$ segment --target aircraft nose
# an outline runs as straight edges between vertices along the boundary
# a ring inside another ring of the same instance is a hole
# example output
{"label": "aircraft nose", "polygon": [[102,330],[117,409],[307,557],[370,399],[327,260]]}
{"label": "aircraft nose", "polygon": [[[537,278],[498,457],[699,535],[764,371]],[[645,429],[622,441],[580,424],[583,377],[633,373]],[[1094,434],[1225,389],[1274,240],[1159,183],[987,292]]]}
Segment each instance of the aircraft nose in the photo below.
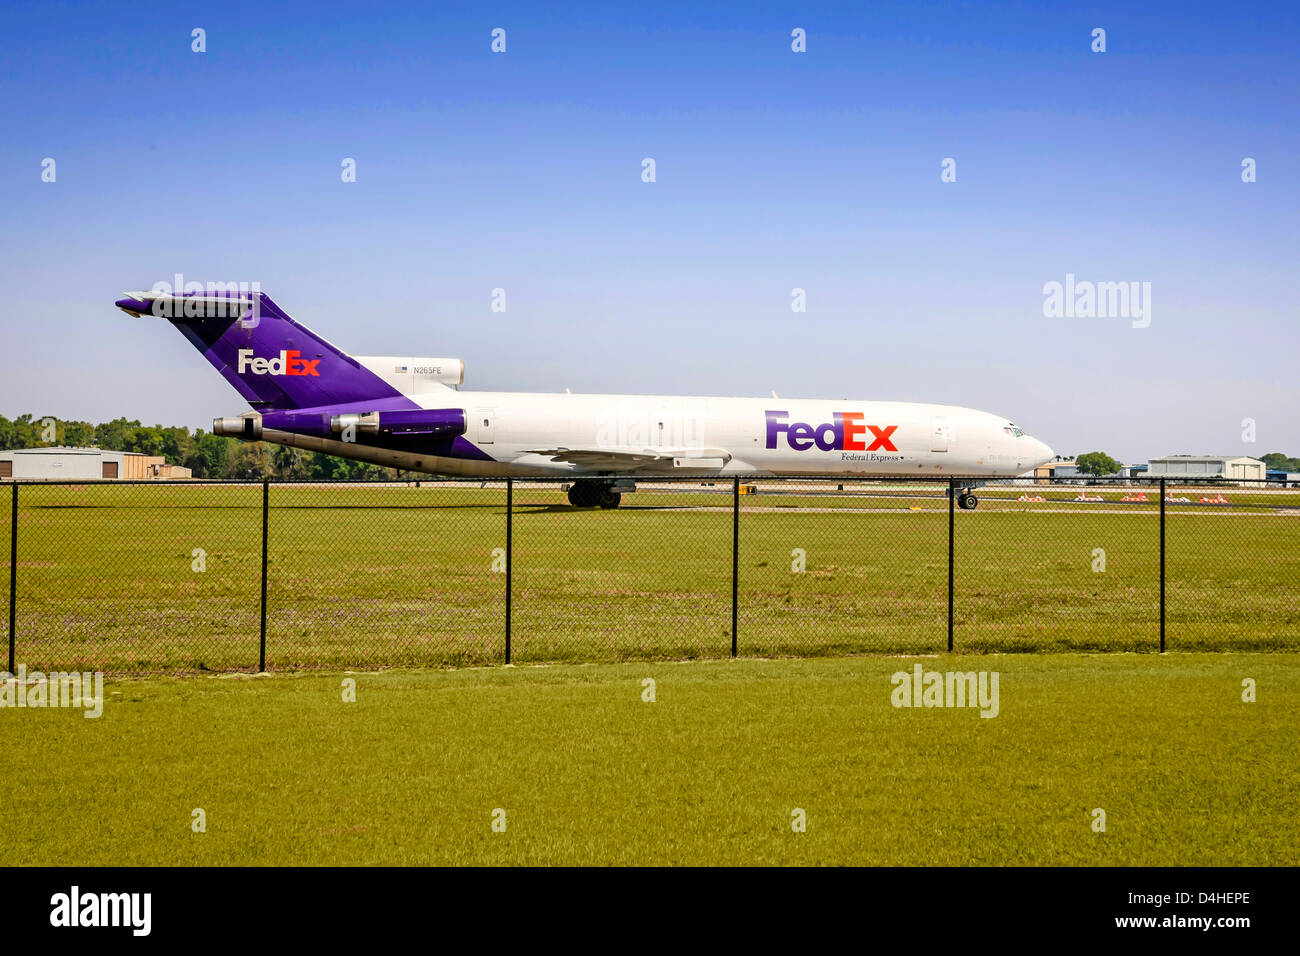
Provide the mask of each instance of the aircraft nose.
{"label": "aircraft nose", "polygon": [[1038,464],[1045,464],[1051,462],[1055,456],[1053,450],[1046,444],[1040,440],[1034,439],[1038,455]]}

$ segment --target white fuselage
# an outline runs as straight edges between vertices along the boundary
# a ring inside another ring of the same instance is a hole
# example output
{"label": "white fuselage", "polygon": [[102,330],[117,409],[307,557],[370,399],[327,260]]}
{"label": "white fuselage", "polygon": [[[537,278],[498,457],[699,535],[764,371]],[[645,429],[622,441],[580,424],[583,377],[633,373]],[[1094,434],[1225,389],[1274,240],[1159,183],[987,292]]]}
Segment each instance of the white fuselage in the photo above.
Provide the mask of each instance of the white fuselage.
{"label": "white fuselage", "polygon": [[408,397],[422,408],[463,408],[468,425],[463,438],[489,458],[435,455],[398,449],[367,447],[364,437],[352,443],[267,431],[266,439],[393,466],[437,474],[478,476],[599,474],[632,477],[669,474],[704,475],[1016,476],[1052,459],[1052,450],[1001,416],[956,406],[893,402],[461,391],[438,387]]}

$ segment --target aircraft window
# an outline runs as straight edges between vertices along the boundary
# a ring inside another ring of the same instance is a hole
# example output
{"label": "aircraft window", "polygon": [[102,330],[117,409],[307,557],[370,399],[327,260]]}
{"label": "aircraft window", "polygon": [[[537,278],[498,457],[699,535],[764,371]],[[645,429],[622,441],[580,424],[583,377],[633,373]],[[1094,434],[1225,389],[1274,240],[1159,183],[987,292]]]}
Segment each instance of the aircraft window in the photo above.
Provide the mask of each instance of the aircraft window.
{"label": "aircraft window", "polygon": [[1014,437],[1020,437],[1024,434],[1022,430],[1013,426],[1005,426],[1004,431]]}

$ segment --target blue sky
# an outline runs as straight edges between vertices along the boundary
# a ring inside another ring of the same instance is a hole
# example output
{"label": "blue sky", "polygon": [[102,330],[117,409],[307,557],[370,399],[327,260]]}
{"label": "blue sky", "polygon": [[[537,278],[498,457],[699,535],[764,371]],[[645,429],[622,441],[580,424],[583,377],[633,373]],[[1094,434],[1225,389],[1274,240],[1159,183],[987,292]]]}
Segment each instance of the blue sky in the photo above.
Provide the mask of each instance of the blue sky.
{"label": "blue sky", "polygon": [[[1297,7],[1287,5],[1107,4],[576,5],[58,4],[7,7],[0,183],[0,274],[12,304],[0,319],[0,412],[199,425],[245,406],[173,329],[113,309],[118,292],[172,279],[259,282],[288,312],[353,353],[464,357],[469,388],[794,396],[951,402],[1009,415],[1061,452],[1102,449],[1131,462],[1171,452],[1300,455],[1297,258]],[[1070,273],[1082,280],[1151,282],[1151,323],[1043,316],[1043,285]],[[790,51],[793,28],[807,30],[807,53]],[[1242,158],[1256,159],[1258,181],[1241,182]],[[956,159],[957,182],[940,182],[940,162]],[[191,52],[192,28],[206,30],[207,53]],[[492,289],[506,289],[507,312],[490,311]],[[642,158],[655,158],[657,182],[641,182]],[[507,53],[490,52],[495,27],[506,29]],[[356,159],[357,182],[341,182],[342,159]],[[1106,29],[1107,52],[1091,52],[1093,28]],[[806,289],[807,312],[791,312],[793,288]],[[1242,419],[1256,420],[1257,443],[1242,442]],[[57,181],[41,182],[43,158],[56,160]]]}

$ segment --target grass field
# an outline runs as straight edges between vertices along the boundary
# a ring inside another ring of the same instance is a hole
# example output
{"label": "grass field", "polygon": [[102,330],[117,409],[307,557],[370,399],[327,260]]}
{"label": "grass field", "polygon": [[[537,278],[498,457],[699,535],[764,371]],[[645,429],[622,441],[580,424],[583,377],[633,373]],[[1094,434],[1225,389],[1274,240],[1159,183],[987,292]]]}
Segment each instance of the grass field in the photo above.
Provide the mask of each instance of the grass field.
{"label": "grass field", "polygon": [[[119,672],[257,669],[260,600],[261,487],[162,485],[23,486],[20,494],[16,660],[34,668],[81,667]],[[272,669],[485,664],[504,659],[504,484],[492,486],[274,486],[269,524],[268,665]],[[558,489],[520,483],[514,491],[512,652],[517,662],[720,657],[730,653],[732,517],[727,489],[644,488],[614,512],[570,509]],[[943,650],[947,636],[947,502],[928,489],[879,488],[863,494],[837,495],[829,482],[741,499],[738,632],[741,655],[798,656]],[[987,489],[978,511],[956,513],[955,642],[958,651],[1095,649],[1154,650],[1158,647],[1159,524],[1155,506],[1018,503],[1015,489]],[[1168,643],[1173,650],[1300,648],[1300,494],[1236,495],[1250,507],[1168,509]],[[0,509],[0,538],[8,537],[8,509]]]}
{"label": "grass field", "polygon": [[[1300,733],[1300,659],[1282,654],[1063,654],[653,663],[357,673],[355,703],[342,702],[342,674],[160,678],[109,682],[102,717],[90,721],[74,710],[0,710],[5,759],[0,838],[6,864],[840,864],[1296,865],[1300,861],[1295,742]],[[985,720],[973,709],[894,709],[889,675],[920,662],[927,670],[984,669],[1000,673],[999,714]],[[1258,702],[1242,702],[1242,680],[1257,681]],[[794,809],[806,812],[806,833],[792,832]],[[204,810],[207,832],[192,831],[193,810]],[[643,702],[643,679],[654,679],[656,702]],[[1098,807],[1107,814],[1104,834],[1091,828]],[[506,832],[491,829],[496,809],[505,811]]]}

